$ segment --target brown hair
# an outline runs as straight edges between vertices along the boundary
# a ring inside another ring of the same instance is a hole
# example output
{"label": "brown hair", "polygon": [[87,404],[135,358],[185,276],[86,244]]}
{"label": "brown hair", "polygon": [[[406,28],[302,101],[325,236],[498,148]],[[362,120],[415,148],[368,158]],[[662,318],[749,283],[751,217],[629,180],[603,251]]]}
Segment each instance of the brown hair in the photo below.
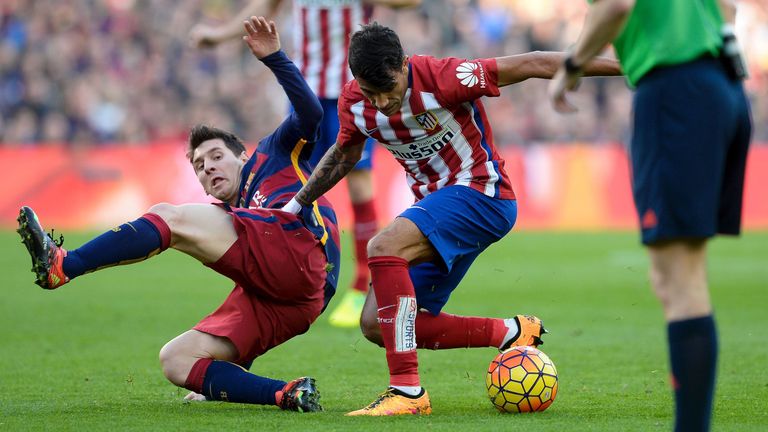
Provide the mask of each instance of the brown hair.
{"label": "brown hair", "polygon": [[192,156],[194,152],[203,142],[214,139],[221,139],[228,149],[232,151],[235,156],[240,156],[246,149],[241,139],[234,134],[218,128],[202,124],[197,124],[190,130],[188,142],[187,156],[192,163]]}

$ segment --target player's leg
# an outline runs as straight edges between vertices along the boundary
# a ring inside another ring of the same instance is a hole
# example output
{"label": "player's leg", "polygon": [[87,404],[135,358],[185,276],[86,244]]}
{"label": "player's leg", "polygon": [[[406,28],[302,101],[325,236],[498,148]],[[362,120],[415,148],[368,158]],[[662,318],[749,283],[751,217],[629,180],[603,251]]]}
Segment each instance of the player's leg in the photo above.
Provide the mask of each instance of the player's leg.
{"label": "player's leg", "polygon": [[[332,325],[340,327],[353,327],[359,324],[361,312],[368,288],[370,279],[370,273],[367,263],[367,245],[376,233],[378,229],[377,219],[373,197],[372,175],[370,169],[355,169],[348,174],[346,178],[353,214],[353,242],[355,258],[355,275],[352,283],[342,298],[339,304],[330,315],[329,321]],[[366,152],[371,152],[370,145],[366,143]]]}
{"label": "player's leg", "polygon": [[701,59],[688,64],[662,69],[643,80],[635,95],[633,142],[631,148],[634,197],[641,223],[642,239],[650,254],[652,287],[663,305],[667,325],[670,359],[675,395],[675,430],[705,430],[709,427],[715,386],[718,345],[716,327],[709,298],[706,274],[706,239],[720,232],[735,234],[739,233],[744,162],[749,139],[749,114],[740,84],[727,81],[716,59]]}
{"label": "player's leg", "polygon": [[[475,254],[462,257],[448,275],[431,263],[425,263],[411,268],[410,274],[415,286],[420,307],[416,320],[416,337],[418,349],[441,349],[487,347],[492,347],[503,350],[513,346],[524,345],[539,346],[542,342],[540,338],[545,331],[538,317],[519,315],[507,319],[453,315],[440,311],[434,313],[421,307],[422,303],[434,309],[438,305],[445,304],[451,292],[458,284],[480,251]],[[361,318],[361,330],[368,340],[383,347],[380,328],[377,321],[375,297],[369,291]]]}
{"label": "player's leg", "polygon": [[[366,143],[361,159],[346,177],[346,182],[352,207],[353,221],[353,246],[355,261],[355,273],[351,284],[341,297],[341,301],[334,307],[329,316],[329,322],[333,325],[339,327],[356,327],[359,323],[360,315],[370,280],[370,274],[367,263],[367,244],[378,231],[377,218],[373,198],[372,166],[374,141],[369,139]],[[337,99],[320,99],[324,112],[323,120],[318,141],[312,155],[311,162],[314,167],[328,148],[335,143],[339,128],[339,123],[337,105]]]}
{"label": "player's leg", "polygon": [[173,247],[206,263],[216,261],[234,243],[237,237],[231,223],[231,218],[221,207],[205,204],[190,204],[178,206],[167,204],[157,204],[140,218],[123,224],[98,236],[77,249],[66,250],[61,247],[61,242],[55,242],[51,236],[46,234],[32,209],[25,207],[20,210],[18,231],[33,260],[33,271],[37,276],[37,284],[46,289],[53,289],[80,275],[108,267],[138,262],[160,253],[169,247]]}
{"label": "player's leg", "polygon": [[367,407],[347,414],[352,416],[363,415],[373,415],[431,414],[431,409],[428,394],[420,385],[416,349],[415,323],[417,312],[415,292],[408,271],[409,263],[426,261],[435,258],[435,252],[428,240],[413,222],[399,216],[371,240],[368,246],[369,264],[377,307],[377,315],[390,374],[390,388]]}
{"label": "player's leg", "polygon": [[159,355],[164,374],[173,384],[193,391],[186,399],[201,399],[193,395],[202,395],[207,400],[216,400],[232,402],[268,405],[276,405],[286,409],[301,410],[309,407],[295,404],[299,392],[316,392],[313,379],[305,377],[289,382],[271,379],[250,373],[241,366],[235,363],[240,357],[237,348],[229,339],[194,330],[189,330],[170,341],[162,348]]}

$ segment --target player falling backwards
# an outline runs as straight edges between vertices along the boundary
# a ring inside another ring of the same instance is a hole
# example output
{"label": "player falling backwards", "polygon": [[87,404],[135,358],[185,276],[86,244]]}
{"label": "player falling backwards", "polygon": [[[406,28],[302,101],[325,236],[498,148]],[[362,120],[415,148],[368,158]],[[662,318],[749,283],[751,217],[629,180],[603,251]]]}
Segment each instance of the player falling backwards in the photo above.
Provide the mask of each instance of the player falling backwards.
{"label": "player falling backwards", "polygon": [[[335,141],[339,126],[337,103],[341,89],[352,77],[347,64],[347,50],[350,36],[359,23],[368,23],[374,7],[404,8],[420,5],[420,0],[292,0],[292,13],[295,60],[304,77],[319,99],[324,111],[323,120],[309,162],[314,166]],[[332,325],[340,327],[358,327],[370,279],[367,263],[366,245],[377,231],[377,218],[373,198],[374,191],[371,172],[373,165],[373,140],[368,140],[361,159],[346,177],[353,218],[352,238],[355,261],[355,275],[352,282],[330,314],[328,319]],[[191,41],[199,47],[214,46],[241,35],[240,18],[255,15],[275,16],[285,2],[281,0],[251,0],[231,21],[215,26],[198,24],[190,32]]]}
{"label": "player falling backwards", "polygon": [[[455,58],[437,59],[426,56],[405,57],[398,36],[390,29],[373,22],[351,36],[349,63],[354,79],[344,87],[339,102],[340,131],[335,145],[330,148],[298,195],[284,208],[295,213],[310,205],[348,173],[359,159],[367,137],[382,143],[403,166],[416,201],[368,243],[368,263],[372,277],[372,287],[362,313],[361,326],[366,338],[385,347],[390,376],[389,388],[370,405],[347,415],[431,414],[431,404],[419,378],[416,348],[496,347],[502,350],[515,345],[538,345],[544,329],[538,317],[520,315],[507,319],[457,316],[440,312],[478,254],[510,231],[516,219],[517,209],[515,196],[501,158],[496,151],[491,130],[480,97],[500,95],[499,88],[531,78],[552,78],[565,57],[563,53],[533,53],[471,61]],[[586,75],[620,75],[618,62],[599,58],[585,67]]]}
{"label": "player falling backwards", "polygon": [[[274,24],[261,17],[252,17],[244,24],[247,35],[243,37],[253,54],[271,69],[296,109],[272,134],[261,140],[254,154],[249,159],[240,138],[217,128],[201,125],[192,128],[189,139],[189,159],[205,191],[222,202],[218,204],[155,205],[143,216],[105,233],[76,249],[67,251],[45,234],[33,211],[26,206],[20,210],[18,231],[32,258],[37,284],[46,289],[54,289],[83,274],[109,266],[136,262],[150,257],[170,247],[192,256],[214,270],[232,279],[237,285],[219,308],[188,331],[175,338],[161,349],[160,358],[165,376],[173,383],[212,400],[273,405],[286,410],[305,411],[322,410],[313,378],[304,377],[288,382],[252,375],[245,370],[256,357],[291,338],[305,332],[325,307],[335,291],[339,269],[338,231],[335,214],[328,201],[321,199],[300,216],[278,210],[298,191],[311,169],[307,161],[322,115],[322,108],[296,67],[280,49],[279,37]],[[283,271],[289,265],[293,271]]]}

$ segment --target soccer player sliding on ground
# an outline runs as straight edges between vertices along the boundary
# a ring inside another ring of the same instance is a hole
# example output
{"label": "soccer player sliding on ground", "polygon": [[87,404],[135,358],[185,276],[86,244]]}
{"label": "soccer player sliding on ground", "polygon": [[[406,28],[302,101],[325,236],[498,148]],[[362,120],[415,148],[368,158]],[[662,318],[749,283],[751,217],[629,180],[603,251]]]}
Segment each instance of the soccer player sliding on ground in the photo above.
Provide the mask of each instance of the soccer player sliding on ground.
{"label": "soccer player sliding on ground", "polygon": [[[324,155],[306,185],[284,209],[297,213],[302,211],[349,173],[361,157],[366,139],[373,138],[382,144],[403,166],[416,201],[368,243],[368,262],[373,282],[361,318],[361,328],[368,339],[385,347],[390,376],[389,388],[368,406],[347,415],[372,415],[431,414],[431,404],[419,376],[416,348],[442,349],[465,347],[495,347],[502,350],[517,345],[539,345],[544,329],[538,317],[519,315],[506,319],[458,316],[440,312],[478,254],[510,231],[518,215],[515,197],[502,159],[496,151],[491,130],[480,97],[498,96],[500,87],[532,78],[552,78],[565,56],[561,53],[530,53],[514,56],[475,60],[405,55],[395,31],[375,23],[364,26],[350,38],[349,61],[354,80],[346,84],[339,99],[340,131],[335,145]],[[599,58],[584,69],[588,75],[620,75],[617,61]]]}
{"label": "soccer player sliding on ground", "polygon": [[246,23],[244,40],[251,50],[276,76],[295,109],[273,133],[260,141],[255,153],[249,158],[241,140],[232,133],[201,124],[193,128],[189,137],[188,158],[205,191],[222,202],[217,204],[155,205],[143,216],[104,233],[75,250],[65,250],[44,231],[32,209],[25,207],[20,210],[18,231],[32,258],[37,284],[46,289],[55,289],[77,277],[109,266],[132,263],[146,259],[170,247],[196,258],[215,271],[232,279],[236,285],[222,305],[190,330],[170,341],[160,351],[163,373],[173,383],[212,400],[258,404],[278,405],[281,409],[306,412],[322,410],[314,378],[304,377],[287,382],[249,374],[246,369],[256,357],[291,338],[305,332],[325,308],[335,291],[339,272],[339,240],[335,214],[329,202],[322,199],[298,216],[278,209],[294,196],[312,169],[307,161],[322,117],[322,108],[296,67],[280,49],[279,35],[274,24],[261,17],[251,17]]}
{"label": "soccer player sliding on ground", "polygon": [[[319,99],[324,111],[323,120],[310,159],[310,165],[315,166],[331,145],[335,143],[339,127],[337,105],[342,86],[351,78],[346,58],[349,37],[360,23],[368,23],[374,7],[403,8],[417,6],[422,0],[362,0],[328,1],[300,0],[291,2],[295,56],[297,66]],[[331,312],[328,319],[331,324],[338,327],[358,327],[371,276],[367,264],[366,245],[378,230],[377,217],[373,199],[374,193],[372,175],[374,141],[369,139],[362,157],[346,178],[350,201],[352,205],[353,225],[352,233],[355,262],[355,275],[352,282]],[[275,16],[285,0],[250,0],[236,18],[215,26],[199,24],[190,31],[190,37],[195,46],[204,47],[214,46],[241,35],[240,17],[255,15]]]}

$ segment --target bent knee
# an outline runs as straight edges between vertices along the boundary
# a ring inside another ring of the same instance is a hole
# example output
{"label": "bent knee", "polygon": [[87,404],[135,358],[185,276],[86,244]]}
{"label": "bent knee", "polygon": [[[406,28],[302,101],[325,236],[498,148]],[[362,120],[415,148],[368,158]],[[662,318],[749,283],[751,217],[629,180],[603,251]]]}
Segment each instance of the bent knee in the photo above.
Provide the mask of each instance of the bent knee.
{"label": "bent knee", "polygon": [[146,213],[150,213],[155,214],[162,218],[165,222],[171,229],[181,221],[182,217],[182,212],[179,206],[174,205],[166,203],[159,203],[152,206]]}
{"label": "bent knee", "polygon": [[159,357],[164,375],[169,381],[178,386],[183,387],[186,382],[193,365],[199,359],[184,352],[176,347],[172,340],[160,349]]}
{"label": "bent knee", "polygon": [[381,329],[378,322],[377,317],[374,315],[373,317],[362,315],[360,323],[361,330],[365,338],[371,342],[381,347],[384,347],[383,340],[381,334]]}
{"label": "bent knee", "polygon": [[400,248],[385,232],[381,232],[373,237],[367,244],[367,251],[368,257],[387,256],[397,256]]}

